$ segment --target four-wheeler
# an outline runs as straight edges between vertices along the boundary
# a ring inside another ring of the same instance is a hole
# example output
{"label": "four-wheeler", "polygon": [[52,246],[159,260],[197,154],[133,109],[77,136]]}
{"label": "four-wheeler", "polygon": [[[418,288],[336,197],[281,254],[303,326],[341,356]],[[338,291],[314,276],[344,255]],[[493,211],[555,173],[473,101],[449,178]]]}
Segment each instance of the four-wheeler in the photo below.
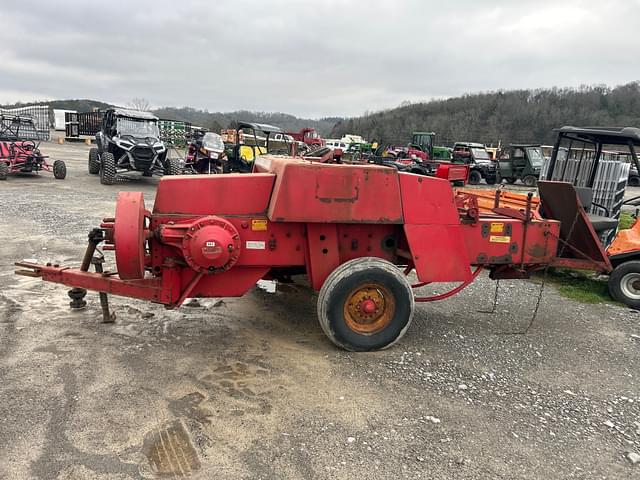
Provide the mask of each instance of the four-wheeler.
{"label": "four-wheeler", "polygon": [[[261,279],[291,281],[298,275],[306,275],[312,289],[318,291],[317,314],[322,329],[333,343],[348,350],[360,351],[387,348],[400,339],[410,326],[415,303],[449,298],[472,282],[485,269],[492,278],[528,278],[532,272],[561,263],[605,272],[610,266],[608,258],[598,250],[599,244],[592,229],[574,230],[564,216],[580,214],[577,196],[569,183],[559,192],[551,188],[543,194],[544,215],[532,208],[531,197],[523,210],[496,205],[488,215],[481,215],[474,195],[454,193],[450,183],[442,179],[400,172],[396,169],[373,164],[357,165],[321,163],[296,157],[263,155],[256,157],[252,174],[237,174],[165,177],[160,180],[152,210],[147,210],[141,192],[119,192],[114,215],[89,233],[89,242],[80,268],[19,261],[17,272],[70,286],[71,306],[83,308],[87,289],[100,292],[105,321],[114,319],[108,309],[107,293],[152,301],[175,309],[188,298],[242,296]],[[441,282],[460,284],[445,293],[426,297],[414,294],[414,289]],[[590,262],[562,253],[574,251],[559,246],[576,243],[575,248],[593,254]],[[101,251],[115,250],[115,266],[104,269]],[[98,271],[88,272],[92,262]],[[566,190],[573,193],[573,199],[565,196]],[[560,201],[562,212],[554,213]],[[408,276],[415,270],[416,281]]]}
{"label": "four-wheeler", "polygon": [[496,162],[492,161],[486,149],[484,144],[469,142],[455,142],[452,154],[454,163],[463,163],[469,165],[470,169],[468,183],[474,185],[479,184],[483,178],[488,185],[492,185],[496,183],[498,178],[498,170]]}
{"label": "four-wheeler", "polygon": [[212,174],[223,173],[225,158],[225,147],[222,138],[219,134],[212,132],[205,132],[203,131],[196,134],[188,146],[185,162],[185,171],[192,173],[205,174]]}
{"label": "four-wheeler", "polygon": [[115,184],[119,175],[135,172],[143,176],[162,175],[177,175],[183,172],[180,160],[168,158],[166,147],[159,137],[158,118],[151,113],[124,109],[114,108],[105,111],[100,130],[96,135],[96,147],[89,150],[88,169],[90,174],[99,174],[101,183],[107,185]]}
{"label": "four-wheeler", "polygon": [[511,144],[508,148],[501,153],[498,161],[500,178],[505,179],[507,183],[514,184],[519,178],[527,187],[535,187],[539,178],[544,159],[540,144]]}
{"label": "four-wheeler", "polygon": [[34,124],[33,118],[26,116],[21,116],[5,114],[0,114],[0,180],[6,180],[9,173],[37,173],[44,171],[52,173],[56,179],[64,179],[66,175],[66,166],[63,160],[55,160],[52,165],[47,161],[48,157],[42,154],[39,148],[39,144],[30,138],[37,138],[37,131]]}
{"label": "four-wheeler", "polygon": [[[575,228],[575,235],[597,236],[606,240],[598,243],[599,250],[606,253],[610,268],[606,271],[610,274],[608,284],[610,293],[613,298],[635,309],[640,309],[640,222],[637,218],[630,229],[617,231],[616,235],[604,235],[609,231],[614,231],[618,228],[620,212],[623,205],[634,207],[640,206],[640,195],[624,201],[624,177],[620,188],[620,179],[611,177],[608,172],[613,171],[612,164],[626,161],[626,155],[607,156],[609,165],[603,165],[603,152],[606,146],[627,149],[634,167],[640,172],[640,166],[636,149],[640,146],[640,129],[631,127],[621,128],[581,128],[566,126],[558,130],[558,135],[545,178],[561,178],[565,180],[565,190],[577,192],[581,208],[581,218],[576,217],[569,207],[560,202],[552,209],[543,205],[546,212],[564,220],[565,229]],[[589,262],[592,258],[586,249],[578,247],[573,253]],[[538,183],[541,197],[548,193],[546,184],[559,182],[542,182]],[[594,202],[595,194],[608,201],[609,206]],[[591,150],[594,155],[584,155],[585,150]]]}

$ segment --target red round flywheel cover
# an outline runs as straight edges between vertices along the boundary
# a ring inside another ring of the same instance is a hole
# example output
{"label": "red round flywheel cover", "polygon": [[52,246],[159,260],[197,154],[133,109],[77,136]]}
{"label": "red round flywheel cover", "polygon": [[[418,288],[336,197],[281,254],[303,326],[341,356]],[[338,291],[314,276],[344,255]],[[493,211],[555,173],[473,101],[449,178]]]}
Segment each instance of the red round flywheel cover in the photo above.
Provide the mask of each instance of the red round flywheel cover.
{"label": "red round flywheel cover", "polygon": [[143,196],[142,192],[119,192],[117,198],[114,227],[114,238],[116,262],[119,277],[124,280],[143,279],[145,270],[145,236],[144,232],[145,220],[145,209]]}

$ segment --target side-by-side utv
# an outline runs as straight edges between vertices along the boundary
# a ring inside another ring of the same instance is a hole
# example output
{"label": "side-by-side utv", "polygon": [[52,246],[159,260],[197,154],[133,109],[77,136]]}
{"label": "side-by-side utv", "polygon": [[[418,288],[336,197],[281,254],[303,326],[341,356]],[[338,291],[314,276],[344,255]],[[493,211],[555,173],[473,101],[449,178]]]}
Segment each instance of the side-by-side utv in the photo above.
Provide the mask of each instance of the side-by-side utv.
{"label": "side-by-side utv", "polygon": [[[640,309],[640,219],[636,218],[630,229],[618,230],[621,211],[625,208],[633,209],[640,206],[640,196],[625,199],[625,190],[631,165],[640,172],[637,150],[640,145],[640,129],[631,127],[621,128],[580,128],[567,126],[559,129],[553,152],[545,173],[547,181],[539,182],[540,193],[543,197],[551,185],[565,181],[573,187],[586,214],[586,227],[601,238],[601,247],[606,253],[612,268],[609,279],[609,289],[612,297],[632,308]],[[563,202],[558,202],[553,213],[558,218],[562,218],[563,229],[577,231],[579,220],[563,212]],[[588,253],[576,248],[574,254],[578,257],[589,258]],[[617,151],[624,154],[610,154]],[[626,162],[630,158],[631,164]]]}
{"label": "side-by-side utv", "polygon": [[135,172],[142,176],[163,175],[179,175],[182,171],[182,166],[179,160],[167,158],[167,149],[161,140],[158,125],[158,118],[149,112],[137,111],[117,108],[107,110],[104,114],[100,131],[96,135],[96,147],[89,150],[88,169],[90,174],[99,174],[101,183],[107,185],[115,184],[119,175]]}

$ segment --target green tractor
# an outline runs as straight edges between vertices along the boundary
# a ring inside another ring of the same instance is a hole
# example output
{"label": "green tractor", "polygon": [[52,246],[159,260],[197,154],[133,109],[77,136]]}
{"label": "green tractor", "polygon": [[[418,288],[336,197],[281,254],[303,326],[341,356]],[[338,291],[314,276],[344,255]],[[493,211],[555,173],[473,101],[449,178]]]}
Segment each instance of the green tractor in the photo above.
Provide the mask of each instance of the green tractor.
{"label": "green tractor", "polygon": [[435,132],[413,132],[412,139],[410,147],[420,150],[428,154],[430,159],[435,160],[450,161],[452,157],[450,148],[434,145],[435,136]]}
{"label": "green tractor", "polygon": [[503,151],[499,158],[499,173],[501,178],[512,184],[519,180],[528,187],[535,187],[539,178],[544,158],[540,144],[511,144],[507,149]]}

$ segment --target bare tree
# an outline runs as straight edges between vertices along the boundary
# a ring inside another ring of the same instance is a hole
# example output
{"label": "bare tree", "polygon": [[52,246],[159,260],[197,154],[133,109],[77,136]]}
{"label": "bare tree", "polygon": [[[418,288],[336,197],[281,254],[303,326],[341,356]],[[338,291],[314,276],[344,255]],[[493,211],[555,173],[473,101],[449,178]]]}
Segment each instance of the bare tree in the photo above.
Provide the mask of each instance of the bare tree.
{"label": "bare tree", "polygon": [[147,99],[143,98],[134,98],[126,105],[130,108],[134,110],[143,111],[150,111],[151,109],[151,105],[149,101]]}

